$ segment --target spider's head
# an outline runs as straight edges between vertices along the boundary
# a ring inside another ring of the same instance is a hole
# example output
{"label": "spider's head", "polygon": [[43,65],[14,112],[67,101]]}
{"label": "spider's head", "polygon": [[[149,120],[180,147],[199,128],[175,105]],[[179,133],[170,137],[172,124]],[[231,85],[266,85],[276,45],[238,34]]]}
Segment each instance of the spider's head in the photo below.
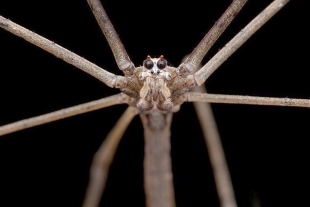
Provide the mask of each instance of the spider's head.
{"label": "spider's head", "polygon": [[165,69],[167,66],[167,62],[164,58],[162,54],[159,58],[152,58],[149,56],[148,55],[146,60],[144,60],[143,65],[144,68],[150,71],[150,73],[156,75],[156,74],[160,74],[164,68]]}
{"label": "spider's head", "polygon": [[170,98],[171,96],[171,92],[167,85],[169,80],[170,81],[172,77],[169,71],[167,71],[167,62],[162,55],[158,58],[152,58],[148,55],[147,58],[143,63],[143,70],[139,74],[139,80],[143,83],[143,87],[139,91],[140,98],[137,104],[138,109],[145,112],[154,109],[158,110],[162,112],[166,113],[172,110],[174,105]]}

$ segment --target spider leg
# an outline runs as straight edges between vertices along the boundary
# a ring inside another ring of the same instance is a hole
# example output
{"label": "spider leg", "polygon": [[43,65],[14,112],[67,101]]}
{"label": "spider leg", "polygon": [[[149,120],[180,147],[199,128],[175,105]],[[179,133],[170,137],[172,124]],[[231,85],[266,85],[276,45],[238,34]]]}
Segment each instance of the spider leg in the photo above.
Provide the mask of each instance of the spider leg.
{"label": "spider leg", "polygon": [[134,117],[138,114],[138,110],[133,107],[128,107],[127,109],[110,132],[94,156],[90,171],[90,176],[88,185],[83,205],[83,207],[95,207],[99,206],[100,200],[105,187],[106,181],[108,177],[109,169],[112,162],[118,145],[126,129]]}
{"label": "spider leg", "polygon": [[122,93],[107,97],[97,100],[78,105],[49,113],[26,119],[22,120],[9,124],[0,127],[0,136],[18,131],[36,126],[48,123],[69,117],[88,112],[100,109],[114,105],[119,104],[129,103],[128,97]]}
{"label": "spider leg", "polygon": [[[213,114],[212,109],[209,103],[194,102],[194,107],[201,127],[208,152],[211,165],[213,172],[214,177],[220,204],[220,206],[225,207],[237,207],[237,203],[236,201],[232,183],[227,164],[223,147],[221,143],[221,140]],[[194,92],[201,93],[207,93],[205,83],[201,87],[197,87],[193,89]],[[188,58],[188,56],[185,56],[182,61],[182,62]],[[201,68],[200,64],[197,68]]]}
{"label": "spider leg", "polygon": [[[208,151],[214,177],[218,195],[220,204],[220,206],[225,207],[237,207],[237,204],[230,175],[225,156],[224,150],[222,146],[221,141],[217,127],[210,104],[208,103],[194,102],[194,106],[201,126],[206,144]],[[194,90],[195,92],[206,93],[205,84],[200,87],[196,87]]]}
{"label": "spider leg", "polygon": [[193,75],[189,75],[187,78],[187,84],[186,84],[188,88],[193,88],[193,87],[202,85],[213,72],[237,50],[241,46],[259,29],[274,15],[287,3],[290,1],[288,0],[275,0],[258,15],[243,29],[231,40],[207,63],[198,71]]}
{"label": "spider leg", "polygon": [[264,97],[249,96],[237,95],[231,95],[211,94],[205,93],[189,92],[188,95],[188,101],[191,102],[201,102],[218,103],[239,104],[259,105],[280,106],[302,107],[310,107],[310,99],[298,99],[286,98]]}
{"label": "spider leg", "polygon": [[65,61],[70,64],[71,64],[87,73],[101,81],[110,87],[124,88],[126,85],[126,81],[124,77],[118,76],[103,69],[83,58],[72,52],[49,40],[21,26],[1,16],[0,17],[0,27],[12,33],[17,36],[22,38],[48,52]]}
{"label": "spider leg", "polygon": [[135,68],[128,55],[111,22],[102,5],[99,0],[87,0],[88,3],[97,21],[111,48],[119,69],[123,71],[126,76],[129,75],[129,76],[133,74]]}
{"label": "spider leg", "polygon": [[188,57],[178,68],[180,73],[185,77],[196,70],[204,57],[209,50],[220,36],[225,30],[244,5],[247,1],[248,0],[234,0],[220,18],[204,37],[198,45],[194,50]]}

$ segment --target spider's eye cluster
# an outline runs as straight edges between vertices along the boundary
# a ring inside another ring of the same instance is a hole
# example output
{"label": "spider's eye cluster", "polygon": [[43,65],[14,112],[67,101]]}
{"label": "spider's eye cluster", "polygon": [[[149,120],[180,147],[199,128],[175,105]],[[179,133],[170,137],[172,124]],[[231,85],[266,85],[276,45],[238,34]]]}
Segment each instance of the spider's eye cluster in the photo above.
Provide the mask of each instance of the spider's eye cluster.
{"label": "spider's eye cluster", "polygon": [[157,63],[157,67],[160,69],[164,69],[165,68],[167,64],[166,60],[159,60]]}
{"label": "spider's eye cluster", "polygon": [[154,65],[153,61],[151,60],[145,60],[143,65],[145,65],[143,66],[147,69],[152,69]]}
{"label": "spider's eye cluster", "polygon": [[[157,59],[152,59],[149,55],[145,61],[144,59],[143,65],[146,69],[151,70],[151,68],[154,73],[153,69],[154,71],[155,69],[155,73],[158,73],[156,72],[159,68],[159,70],[163,70],[167,65],[167,61],[162,57],[164,56],[161,56]],[[153,68],[154,66],[155,63],[157,67],[155,68]]]}

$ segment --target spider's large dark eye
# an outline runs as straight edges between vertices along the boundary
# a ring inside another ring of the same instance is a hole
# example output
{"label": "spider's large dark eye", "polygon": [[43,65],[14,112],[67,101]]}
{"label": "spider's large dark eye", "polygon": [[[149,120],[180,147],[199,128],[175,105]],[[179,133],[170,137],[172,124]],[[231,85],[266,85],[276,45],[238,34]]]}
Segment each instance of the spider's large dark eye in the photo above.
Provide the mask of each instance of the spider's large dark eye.
{"label": "spider's large dark eye", "polygon": [[164,69],[166,67],[167,63],[165,60],[159,60],[157,63],[157,67],[160,69]]}
{"label": "spider's large dark eye", "polygon": [[151,60],[145,60],[144,63],[144,67],[147,69],[152,69],[154,65],[153,61]]}

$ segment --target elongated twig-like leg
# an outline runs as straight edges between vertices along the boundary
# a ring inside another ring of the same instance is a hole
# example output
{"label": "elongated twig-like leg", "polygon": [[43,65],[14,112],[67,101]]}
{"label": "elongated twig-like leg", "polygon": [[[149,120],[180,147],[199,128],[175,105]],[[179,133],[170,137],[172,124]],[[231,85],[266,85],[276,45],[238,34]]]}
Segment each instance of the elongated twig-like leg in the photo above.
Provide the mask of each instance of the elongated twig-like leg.
{"label": "elongated twig-like leg", "polygon": [[[229,171],[226,160],[224,151],[222,146],[221,141],[217,127],[210,104],[208,103],[194,102],[194,106],[204,135],[205,140],[209,155],[214,177],[218,195],[220,204],[221,207],[237,207],[237,203],[236,201],[232,183],[230,176]],[[205,85],[203,85],[194,89],[194,91],[202,93],[206,93]]]}
{"label": "elongated twig-like leg", "polygon": [[117,122],[104,141],[94,156],[92,164],[90,171],[90,177],[83,205],[83,207],[95,207],[99,206],[102,194],[104,190],[110,166],[112,162],[118,145],[126,129],[134,117],[138,114],[138,110],[135,108],[130,106],[127,109]]}
{"label": "elongated twig-like leg", "polygon": [[125,75],[132,75],[134,71],[135,68],[129,57],[116,32],[111,22],[102,5],[99,0],[87,0],[88,3],[95,17],[111,48],[119,69],[123,71]]}
{"label": "elongated twig-like leg", "polygon": [[191,102],[200,102],[219,103],[240,104],[259,105],[280,106],[301,107],[310,107],[310,99],[297,99],[285,98],[263,97],[248,96],[236,95],[229,95],[213,94],[203,93],[189,92],[188,95],[188,101]]}
{"label": "elongated twig-like leg", "polygon": [[144,130],[145,139],[144,172],[144,184],[146,200],[146,207],[175,207],[175,202],[172,173],[171,165],[170,144],[170,129],[172,118],[172,113],[165,115],[155,111],[155,112],[148,115],[140,115],[143,124]]}
{"label": "elongated twig-like leg", "polygon": [[228,26],[244,5],[247,1],[248,0],[234,0],[220,18],[210,30],[204,37],[198,45],[186,60],[178,67],[181,74],[184,76],[188,75],[190,73],[195,71],[198,67],[204,57],[209,50],[219,37],[224,31]]}
{"label": "elongated twig-like leg", "polygon": [[21,26],[1,16],[0,17],[0,27],[18,36],[48,52],[65,61],[70,64],[71,64],[89,74],[101,81],[110,87],[123,87],[124,84],[121,82],[125,82],[124,77],[115,75],[103,69],[81,57],[72,52],[49,40]]}
{"label": "elongated twig-like leg", "polygon": [[82,104],[67,108],[56,111],[42,115],[22,120],[9,124],[0,127],[0,136],[18,131],[36,126],[59,120],[62,119],[80,114],[100,109],[114,105],[119,104],[129,103],[128,97],[124,94],[119,94],[107,97],[97,100]]}
{"label": "elongated twig-like leg", "polygon": [[187,85],[190,88],[202,85],[213,72],[225,61],[241,46],[260,28],[287,3],[290,1],[288,0],[276,0],[273,2],[257,16],[228,43],[206,64],[198,71],[193,75],[188,76]]}

